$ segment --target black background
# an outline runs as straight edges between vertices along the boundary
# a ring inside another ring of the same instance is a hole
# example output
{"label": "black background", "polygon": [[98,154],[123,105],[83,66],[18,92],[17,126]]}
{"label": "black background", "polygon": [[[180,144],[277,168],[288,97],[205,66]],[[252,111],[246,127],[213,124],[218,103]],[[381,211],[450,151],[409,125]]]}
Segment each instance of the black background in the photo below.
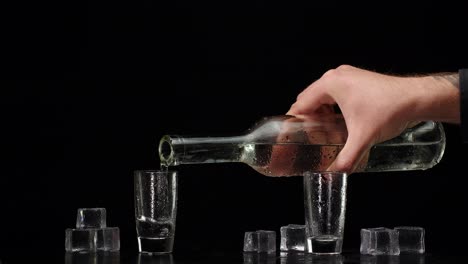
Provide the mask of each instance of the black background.
{"label": "black background", "polygon": [[[467,29],[462,7],[445,1],[443,6],[426,2],[412,5],[386,2],[370,4],[309,1],[144,1],[73,1],[2,4],[2,69],[1,124],[2,173],[0,180],[0,260],[25,252],[29,254],[52,254],[59,263],[63,261],[65,228],[74,227],[77,207],[106,207],[108,215],[108,226],[120,226],[122,251],[137,254],[133,201],[133,170],[158,168],[157,143],[162,134],[211,135],[230,135],[242,132],[263,116],[286,113],[299,92],[329,69],[346,64],[392,74],[412,74],[455,71],[468,65],[468,41],[460,39]],[[278,230],[284,224],[303,223],[302,178],[266,178],[243,164],[179,166],[179,200],[175,252],[182,255],[184,251],[241,251],[244,232],[259,229]],[[461,143],[458,126],[444,124],[447,135],[446,152],[440,164],[427,171],[355,174],[350,175],[344,248],[357,251],[360,227],[416,225],[425,227],[428,252],[445,252],[465,249],[467,196],[466,185],[466,147]]]}

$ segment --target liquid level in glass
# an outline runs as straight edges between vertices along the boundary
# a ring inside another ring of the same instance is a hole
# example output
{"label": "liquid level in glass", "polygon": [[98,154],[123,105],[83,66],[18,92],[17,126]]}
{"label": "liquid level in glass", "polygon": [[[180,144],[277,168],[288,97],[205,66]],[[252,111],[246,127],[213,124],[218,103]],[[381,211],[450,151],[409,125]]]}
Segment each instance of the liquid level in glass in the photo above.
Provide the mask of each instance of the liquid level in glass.
{"label": "liquid level in glass", "polygon": [[[343,147],[343,145],[316,145],[294,144],[247,144],[236,147],[240,148],[240,161],[246,163],[259,172],[268,176],[287,176],[302,175],[306,172],[315,171],[326,171],[335,159]],[[383,144],[377,145],[372,148],[369,154],[358,168],[357,171],[400,171],[407,170],[426,169],[431,167],[438,163],[441,156],[435,154],[441,151],[441,146],[439,141],[434,143],[414,144],[391,144],[387,145]]]}
{"label": "liquid level in glass", "polygon": [[153,221],[141,218],[136,219],[136,224],[138,235],[142,237],[165,237],[170,236],[174,234],[175,228],[174,224],[170,221],[157,221],[153,220]]}
{"label": "liquid level in glass", "polygon": [[171,253],[173,249],[174,237],[175,236],[171,236],[169,237],[156,238],[152,237],[138,237],[138,241],[139,251],[143,253],[156,254],[162,254]]}
{"label": "liquid level in glass", "polygon": [[335,236],[326,235],[322,236],[319,236],[307,238],[307,245],[309,253],[324,254],[340,254],[342,249],[342,245],[343,239],[339,237]]}

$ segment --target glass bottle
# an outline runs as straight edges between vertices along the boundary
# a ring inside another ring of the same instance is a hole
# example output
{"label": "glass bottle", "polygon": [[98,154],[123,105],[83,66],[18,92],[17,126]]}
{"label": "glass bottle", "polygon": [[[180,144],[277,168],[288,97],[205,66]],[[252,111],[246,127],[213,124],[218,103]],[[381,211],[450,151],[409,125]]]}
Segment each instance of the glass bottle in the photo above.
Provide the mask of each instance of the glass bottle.
{"label": "glass bottle", "polygon": [[[300,117],[284,115],[263,118],[245,133],[237,136],[227,137],[189,137],[166,135],[161,138],[159,146],[159,154],[161,165],[165,167],[186,164],[236,162],[241,162],[247,164],[257,171],[268,176],[297,176],[302,175],[306,172],[319,171],[326,171],[345,144],[347,137],[346,125],[342,115],[338,114],[322,116]],[[374,145],[357,168],[355,172],[372,172],[418,170],[424,170],[432,167],[440,161],[443,155],[446,142],[444,130],[441,123],[432,121],[426,121],[404,131],[398,136],[390,140]]]}

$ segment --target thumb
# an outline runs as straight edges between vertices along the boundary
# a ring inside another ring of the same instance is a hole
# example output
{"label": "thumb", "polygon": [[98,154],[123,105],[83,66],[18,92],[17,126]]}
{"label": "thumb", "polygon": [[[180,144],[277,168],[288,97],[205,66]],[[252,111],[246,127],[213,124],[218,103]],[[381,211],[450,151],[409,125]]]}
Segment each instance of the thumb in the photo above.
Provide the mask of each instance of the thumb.
{"label": "thumb", "polygon": [[355,133],[349,135],[344,147],[339,153],[336,158],[332,163],[327,170],[330,171],[340,171],[345,172],[349,174],[355,171],[357,167],[361,161],[366,155],[370,149],[371,144],[370,144],[362,136]]}

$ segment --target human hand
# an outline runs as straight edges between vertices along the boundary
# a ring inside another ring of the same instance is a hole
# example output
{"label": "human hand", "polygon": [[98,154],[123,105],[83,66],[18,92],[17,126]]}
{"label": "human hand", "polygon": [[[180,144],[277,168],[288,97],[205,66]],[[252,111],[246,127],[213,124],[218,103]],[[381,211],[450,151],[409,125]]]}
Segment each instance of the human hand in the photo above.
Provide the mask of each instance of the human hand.
{"label": "human hand", "polygon": [[345,120],[348,133],[348,137],[345,145],[327,171],[344,171],[350,173],[354,172],[359,164],[365,159],[371,147],[376,144],[397,136],[412,124],[427,120],[443,121],[459,123],[459,92],[456,88],[457,83],[453,81],[453,74],[416,77],[399,77],[382,74],[346,65],[327,71],[321,78],[313,83],[297,96],[297,100],[286,114],[293,115],[309,115],[315,113],[327,105],[337,104],[340,108]]}

